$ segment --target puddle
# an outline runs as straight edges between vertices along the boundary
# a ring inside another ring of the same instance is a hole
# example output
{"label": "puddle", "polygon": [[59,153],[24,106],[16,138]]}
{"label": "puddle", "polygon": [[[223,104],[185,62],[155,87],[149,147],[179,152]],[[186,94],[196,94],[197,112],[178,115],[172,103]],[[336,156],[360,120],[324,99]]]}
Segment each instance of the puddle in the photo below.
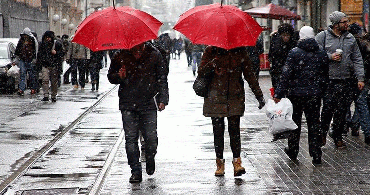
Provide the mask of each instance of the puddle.
{"label": "puddle", "polygon": [[41,140],[41,139],[33,135],[29,134],[14,134],[13,137],[14,138],[18,140]]}

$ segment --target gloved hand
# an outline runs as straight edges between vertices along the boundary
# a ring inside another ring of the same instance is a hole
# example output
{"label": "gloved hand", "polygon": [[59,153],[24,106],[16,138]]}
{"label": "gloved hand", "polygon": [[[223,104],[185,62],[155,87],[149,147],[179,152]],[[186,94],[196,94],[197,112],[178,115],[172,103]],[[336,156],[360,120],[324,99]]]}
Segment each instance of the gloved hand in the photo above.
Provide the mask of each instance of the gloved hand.
{"label": "gloved hand", "polygon": [[265,106],[265,101],[263,97],[262,97],[258,99],[259,104],[258,108],[261,109]]}

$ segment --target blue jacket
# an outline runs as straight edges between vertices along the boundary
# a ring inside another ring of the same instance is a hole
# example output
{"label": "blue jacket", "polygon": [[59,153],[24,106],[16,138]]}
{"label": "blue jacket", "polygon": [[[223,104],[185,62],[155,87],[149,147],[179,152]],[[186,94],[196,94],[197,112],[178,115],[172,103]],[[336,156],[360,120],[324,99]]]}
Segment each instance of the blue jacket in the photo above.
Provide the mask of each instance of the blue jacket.
{"label": "blue jacket", "polygon": [[298,42],[298,46],[292,49],[289,53],[281,75],[280,81],[276,90],[274,97],[281,99],[286,95],[289,96],[320,96],[322,95],[328,80],[328,74],[329,60],[327,55],[325,51],[321,49],[315,39],[311,38],[312,39],[303,39]]}

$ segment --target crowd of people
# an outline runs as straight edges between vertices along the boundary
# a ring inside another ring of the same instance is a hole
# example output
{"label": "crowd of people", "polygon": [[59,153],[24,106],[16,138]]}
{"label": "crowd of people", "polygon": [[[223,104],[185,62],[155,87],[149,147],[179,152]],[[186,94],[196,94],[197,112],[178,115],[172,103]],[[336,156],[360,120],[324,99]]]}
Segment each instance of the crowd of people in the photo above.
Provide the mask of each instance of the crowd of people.
{"label": "crowd of people", "polygon": [[[291,160],[296,160],[299,150],[302,113],[304,112],[307,120],[309,152],[313,159],[313,164],[321,164],[321,147],[326,144],[327,134],[332,138],[336,148],[341,149],[347,147],[342,137],[350,131],[353,136],[359,136],[359,126],[364,133],[365,143],[370,145],[368,96],[369,78],[368,72],[370,52],[370,41],[368,33],[363,33],[362,27],[356,23],[349,25],[349,19],[344,12],[335,11],[328,16],[332,24],[316,35],[311,27],[307,26],[302,27],[299,32],[295,32],[290,24],[281,24],[278,30],[272,37],[269,58],[272,64],[271,72],[271,78],[275,93],[273,97],[276,103],[283,97],[289,98],[293,105],[293,121],[299,126],[288,138],[288,147],[284,150]],[[355,105],[355,110],[352,117],[350,107],[353,101]]]}
{"label": "crowd of people", "polygon": [[[85,85],[88,81],[88,76],[90,75],[92,87],[92,90],[98,90],[99,86],[99,72],[103,65],[103,59],[107,52],[103,51],[93,52],[83,46],[76,43],[71,43],[68,35],[56,36],[53,31],[46,31],[42,36],[41,41],[38,40],[37,34],[27,27],[26,27],[21,34],[15,51],[16,61],[12,64],[20,67],[19,76],[18,95],[23,96],[26,89],[30,89],[30,94],[32,95],[40,92],[40,88],[42,88],[43,97],[42,101],[49,101],[50,98],[52,102],[57,102],[57,93],[58,89],[61,85],[63,76],[64,84],[70,84],[69,78],[71,74],[71,77],[72,84],[76,90],[80,86],[82,91],[84,89]],[[65,60],[70,66],[67,71],[63,72],[63,63]],[[77,82],[77,71],[78,73],[78,82]],[[38,78],[40,74],[42,78]]]}
{"label": "crowd of people", "polygon": [[[108,80],[113,84],[119,84],[119,103],[125,135],[127,156],[132,174],[129,181],[135,183],[142,181],[142,170],[138,140],[141,135],[146,148],[141,153],[145,155],[147,175],[152,175],[155,171],[155,157],[158,145],[157,128],[157,111],[164,110],[169,101],[167,76],[168,76],[170,59],[180,59],[180,54],[184,49],[188,64],[195,76],[211,75],[208,91],[203,103],[203,116],[211,118],[213,130],[216,159],[216,176],[223,176],[225,172],[224,145],[225,117],[228,121],[228,132],[230,136],[230,144],[233,156],[234,176],[240,176],[246,172],[241,163],[240,117],[245,113],[245,98],[244,79],[248,83],[258,102],[258,109],[264,108],[265,100],[258,81],[260,64],[259,57],[264,51],[262,36],[259,37],[255,46],[241,47],[228,50],[217,47],[194,44],[186,38],[172,39],[165,32],[155,40],[143,43],[129,49],[109,51],[111,62],[108,73]],[[348,17],[342,12],[336,11],[328,15],[332,24],[315,35],[313,27],[304,26],[297,32],[290,23],[283,23],[271,35],[269,54],[271,82],[273,89],[273,99],[278,104],[282,98],[288,98],[293,104],[293,120],[299,127],[292,131],[288,138],[288,146],[284,151],[291,160],[297,160],[301,130],[301,124],[303,111],[307,120],[309,153],[313,164],[321,164],[322,148],[326,143],[327,134],[333,139],[335,146],[339,149],[347,147],[342,137],[351,130],[352,136],[359,136],[359,128],[363,130],[366,144],[370,144],[370,115],[368,103],[369,77],[368,69],[370,61],[370,33],[364,33],[364,29],[356,23],[349,25]],[[68,36],[56,37],[52,31],[45,31],[40,44],[37,40],[37,36],[27,27],[22,33],[15,53],[19,60],[20,72],[19,95],[23,95],[26,88],[26,73],[30,78],[31,95],[38,92],[37,72],[42,71],[42,86],[44,97],[41,101],[48,101],[50,90],[52,102],[56,101],[57,89],[61,82],[62,64],[65,59],[70,66],[63,76],[64,83],[71,83],[75,89],[84,88],[90,73],[92,86],[92,90],[99,90],[99,71],[103,66],[105,51],[93,52],[81,45],[69,42]],[[350,107],[352,102],[356,106],[353,116]]]}

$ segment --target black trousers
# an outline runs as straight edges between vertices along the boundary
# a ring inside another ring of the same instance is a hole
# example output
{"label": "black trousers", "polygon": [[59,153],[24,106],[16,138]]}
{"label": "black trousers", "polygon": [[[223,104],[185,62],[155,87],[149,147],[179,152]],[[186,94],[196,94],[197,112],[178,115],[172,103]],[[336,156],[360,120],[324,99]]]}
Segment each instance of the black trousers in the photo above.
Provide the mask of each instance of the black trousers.
{"label": "black trousers", "polygon": [[293,113],[292,118],[298,127],[291,135],[288,139],[288,145],[289,151],[292,155],[297,156],[299,151],[299,145],[301,130],[301,125],[302,117],[303,111],[306,118],[308,129],[308,138],[309,152],[310,156],[316,158],[320,158],[322,154],[321,147],[322,139],[322,135],[320,127],[320,116],[321,98],[317,96],[305,96],[303,97],[293,96],[288,97],[291,102],[293,106]]}
{"label": "black trousers", "polygon": [[[83,89],[85,86],[85,74],[87,69],[86,66],[86,60],[82,59],[73,59],[71,63],[71,81],[72,85],[77,85],[79,84]],[[77,79],[77,71],[78,73],[78,82]]]}
{"label": "black trousers", "polygon": [[[228,121],[228,130],[230,138],[230,144],[234,159],[240,157],[241,150],[240,129],[240,116],[230,116],[232,117],[227,117]],[[225,124],[224,117],[211,117],[212,121],[214,137],[214,145],[217,159],[218,158],[223,159],[224,144],[224,140]]]}
{"label": "black trousers", "polygon": [[344,130],[345,119],[347,111],[347,109],[350,105],[353,99],[354,91],[354,87],[353,80],[348,79],[344,80],[330,80],[325,93],[323,100],[323,106],[321,114],[321,127],[324,135],[326,135],[329,130],[331,121],[333,118],[333,138],[334,142],[341,141],[342,139],[342,133]]}

